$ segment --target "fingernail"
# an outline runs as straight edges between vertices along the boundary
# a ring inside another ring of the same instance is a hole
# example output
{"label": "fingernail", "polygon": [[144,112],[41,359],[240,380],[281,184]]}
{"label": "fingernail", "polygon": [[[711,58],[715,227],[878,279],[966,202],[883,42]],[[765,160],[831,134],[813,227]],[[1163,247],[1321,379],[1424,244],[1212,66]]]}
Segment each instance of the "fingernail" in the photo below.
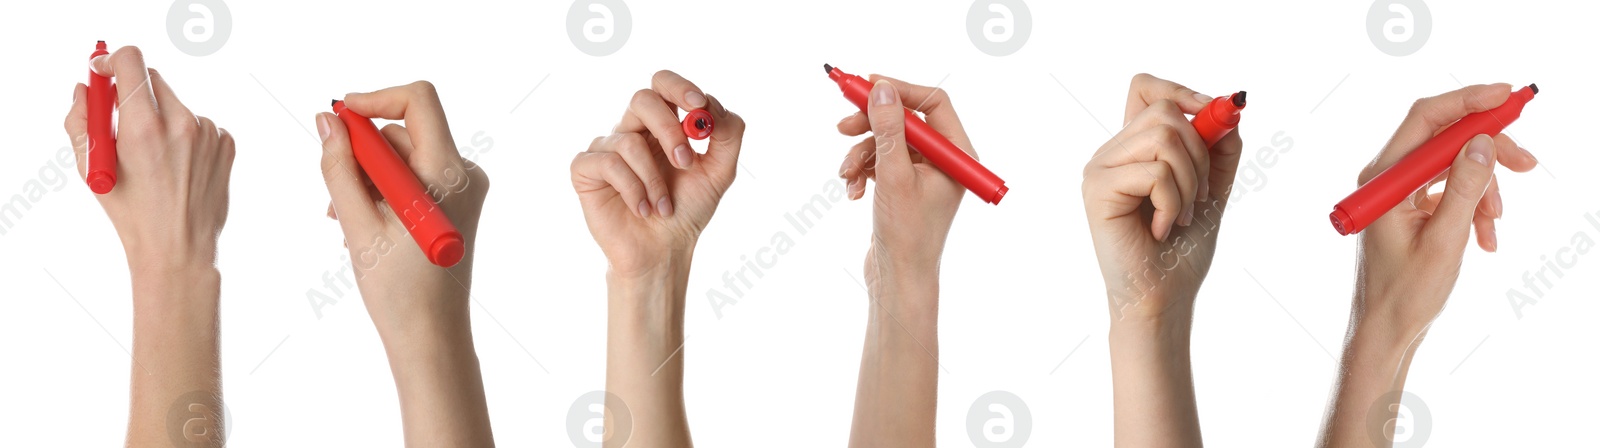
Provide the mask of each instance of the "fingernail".
{"label": "fingernail", "polygon": [[847,178],[847,175],[850,173],[852,165],[851,164],[851,159],[847,157],[842,163],[838,175],[841,178]]}
{"label": "fingernail", "polygon": [[693,164],[694,154],[692,150],[685,144],[677,147],[674,152],[680,168],[688,168]]}
{"label": "fingernail", "polygon": [[317,115],[316,123],[321,140],[324,142],[330,137],[330,126],[327,120],[327,114],[322,113]]}
{"label": "fingernail", "polygon": [[1204,104],[1209,103],[1214,100],[1212,97],[1201,93],[1195,93],[1194,98],[1198,101]]}
{"label": "fingernail", "polygon": [[857,178],[850,181],[847,186],[847,194],[851,200],[857,200],[864,196],[865,178]]}
{"label": "fingernail", "polygon": [[694,91],[690,91],[684,94],[684,99],[687,106],[694,109],[704,108],[707,102],[705,97],[701,93]]}
{"label": "fingernail", "polygon": [[1208,182],[1200,182],[1199,189],[1196,202],[1202,202],[1210,200],[1209,193],[1210,188]]}
{"label": "fingernail", "polygon": [[872,91],[874,105],[886,105],[893,104],[895,100],[895,94],[892,86],[886,81],[879,81],[874,87]]}
{"label": "fingernail", "polygon": [[671,199],[669,196],[664,196],[658,200],[657,208],[662,217],[670,217],[673,213],[673,207]]}
{"label": "fingernail", "polygon": [[1193,203],[1185,204],[1185,205],[1178,221],[1178,226],[1188,226],[1192,223],[1193,211],[1194,207]]}
{"label": "fingernail", "polygon": [[650,211],[648,200],[643,200],[638,204],[637,216],[641,218],[649,217]]}
{"label": "fingernail", "polygon": [[844,117],[844,118],[840,120],[836,126],[837,127],[841,126],[856,116],[853,113],[852,115]]}
{"label": "fingernail", "polygon": [[1497,252],[1498,245],[1497,236],[1495,232],[1491,231],[1486,234],[1488,238],[1488,252]]}
{"label": "fingernail", "polygon": [[1467,146],[1466,150],[1468,158],[1485,166],[1489,166],[1491,162],[1493,147],[1492,140],[1486,136],[1480,135],[1470,140]]}

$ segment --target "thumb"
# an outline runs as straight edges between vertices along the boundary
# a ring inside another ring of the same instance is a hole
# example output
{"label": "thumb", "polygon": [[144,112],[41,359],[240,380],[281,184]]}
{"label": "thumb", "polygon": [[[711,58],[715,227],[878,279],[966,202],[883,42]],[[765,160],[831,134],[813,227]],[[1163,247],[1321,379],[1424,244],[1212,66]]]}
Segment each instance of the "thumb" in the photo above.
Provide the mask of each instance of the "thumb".
{"label": "thumb", "polygon": [[363,180],[364,175],[354,157],[348,131],[341,119],[330,113],[319,113],[316,117],[316,125],[323,144],[321,168],[326,185],[332,200],[334,214],[348,235],[351,229],[371,228],[380,222],[381,216]]}
{"label": "thumb", "polygon": [[1488,135],[1477,135],[1468,142],[1452,163],[1443,196],[1433,215],[1426,224],[1423,231],[1423,237],[1440,246],[1462,250],[1467,241],[1475,212],[1493,176],[1492,165],[1496,159],[1494,142]]}
{"label": "thumb", "polygon": [[869,95],[869,108],[868,113],[876,146],[876,160],[874,169],[876,173],[877,182],[881,185],[901,185],[911,181],[913,170],[905,135],[905,114],[907,113],[895,88],[889,81],[880,80],[875,83]]}

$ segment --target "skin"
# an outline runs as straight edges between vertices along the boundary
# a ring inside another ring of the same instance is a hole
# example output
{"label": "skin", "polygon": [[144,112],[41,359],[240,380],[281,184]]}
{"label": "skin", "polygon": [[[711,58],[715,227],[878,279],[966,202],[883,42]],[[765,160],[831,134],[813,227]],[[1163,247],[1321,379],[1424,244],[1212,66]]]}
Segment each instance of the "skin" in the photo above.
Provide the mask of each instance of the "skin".
{"label": "skin", "polygon": [[838,130],[847,137],[873,133],[850,149],[838,174],[847,181],[850,200],[862,199],[868,180],[876,182],[873,199],[873,234],[863,266],[868,292],[868,319],[849,445],[863,447],[917,447],[934,445],[936,400],[939,365],[937,331],[940,257],[965,188],[914,152],[905,141],[903,108],[915,103],[929,125],[971,156],[977,155],[945,91],[874,75],[868,113],[855,113],[838,123]]}
{"label": "skin", "polygon": [[1202,445],[1190,366],[1189,345],[1195,297],[1209,269],[1243,145],[1237,129],[1208,149],[1185,115],[1199,112],[1212,98],[1172,82],[1141,73],[1131,81],[1123,129],[1095,152],[1083,171],[1083,197],[1096,253],[1104,279],[1111,313],[1110,340],[1113,374],[1116,445],[1167,447]]}
{"label": "skin", "polygon": [[[1533,155],[1505,135],[1477,135],[1461,150],[1449,170],[1433,182],[1446,181],[1444,192],[1430,195],[1426,187],[1376,221],[1361,234],[1361,249],[1344,352],[1325,416],[1318,446],[1391,446],[1395,424],[1384,424],[1397,418],[1399,392],[1403,390],[1410,363],[1433,320],[1440,314],[1458,277],[1465,249],[1475,227],[1479,248],[1492,252],[1498,247],[1493,222],[1504,214],[1492,167],[1496,162],[1516,172],[1527,172],[1538,164]],[[1471,113],[1484,111],[1504,104],[1511,91],[1509,84],[1476,85],[1417,101],[1390,141],[1360,176],[1357,183],[1364,184],[1450,124]]]}
{"label": "skin", "polygon": [[[594,139],[587,151],[575,155],[571,168],[572,181],[591,235],[608,259],[608,332],[606,389],[619,403],[607,400],[607,426],[604,447],[684,447],[692,445],[682,393],[684,349],[683,316],[688,277],[694,249],[723,196],[735,179],[745,126],[743,119],[686,79],[668,70],[653,75],[650,88],[637,91],[612,134]],[[713,115],[715,126],[704,155],[693,152],[680,126],[678,110],[704,108]],[[629,413],[631,428],[622,431],[613,424],[624,405]]]}
{"label": "skin", "polygon": [[364,303],[383,342],[398,391],[407,446],[447,447],[492,446],[493,441],[478,360],[474,350],[469,313],[475,234],[490,181],[482,168],[460,157],[434,85],[422,80],[408,85],[344,96],[346,108],[367,117],[404,121],[406,125],[390,124],[380,130],[461,232],[466,250],[460,263],[447,269],[431,264],[390,207],[371,186],[353,156],[347,128],[333,113],[318,113],[314,120],[323,141],[321,168],[332,202],[328,212],[341,226]]}
{"label": "skin", "polygon": [[[130,412],[126,441],[127,447],[170,446],[175,443],[168,431],[170,423],[182,427],[182,442],[200,446],[223,447],[225,434],[218,346],[219,326],[220,275],[215,266],[217,240],[227,217],[229,180],[236,147],[231,136],[208,119],[194,115],[177,98],[157,71],[147,68],[138,47],[123,47],[110,55],[97,57],[90,65],[97,74],[115,77],[120,119],[117,126],[118,183],[110,193],[96,196],[122,241],[131,275],[133,298],[133,337]],[[87,86],[76,85],[73,104],[63,127],[74,143],[80,177],[85,175],[87,145]],[[183,412],[184,422],[168,422],[169,409]]]}

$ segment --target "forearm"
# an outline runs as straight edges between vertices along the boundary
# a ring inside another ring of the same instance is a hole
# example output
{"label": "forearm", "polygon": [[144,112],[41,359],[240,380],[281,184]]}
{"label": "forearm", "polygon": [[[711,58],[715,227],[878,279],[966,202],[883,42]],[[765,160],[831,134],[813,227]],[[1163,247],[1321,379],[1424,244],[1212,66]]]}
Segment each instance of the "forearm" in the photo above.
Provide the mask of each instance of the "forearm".
{"label": "forearm", "polygon": [[[627,434],[614,433],[618,428],[607,428],[612,435],[604,441],[606,446],[648,447],[652,446],[683,447],[692,445],[682,393],[684,350],[683,314],[692,249],[669,257],[650,272],[637,274],[608,273],[608,325],[606,391],[621,400],[632,421]],[[608,405],[607,412],[622,412]],[[608,424],[618,421],[608,418]]]}
{"label": "forearm", "polygon": [[1115,440],[1117,446],[1160,447],[1202,446],[1190,359],[1190,333],[1192,324],[1189,313],[1179,310],[1166,319],[1135,319],[1113,320],[1109,336],[1113,375]]}
{"label": "forearm", "polygon": [[850,446],[871,447],[896,446],[934,446],[939,347],[937,335],[938,276],[936,268],[921,268],[902,273],[888,272],[869,275],[868,327],[865,338],[851,433]]}
{"label": "forearm", "polygon": [[[1362,316],[1364,311],[1358,307],[1353,314],[1346,338],[1344,351],[1324,419],[1318,445],[1322,447],[1388,445],[1393,427],[1384,423],[1396,418],[1400,396],[1416,346],[1421,340],[1422,330],[1404,328],[1387,318],[1379,316]],[[1383,431],[1384,438],[1373,438],[1374,431]],[[1374,424],[1383,426],[1374,428]]]}
{"label": "forearm", "polygon": [[[220,375],[218,314],[220,290],[220,274],[209,264],[178,266],[133,262],[131,272],[134,309],[130,412],[127,440],[128,446],[168,446],[175,443],[169,432],[173,425],[180,425],[184,442],[210,442],[209,446],[222,446],[223,426]],[[168,421],[172,411],[182,416],[183,421]]]}
{"label": "forearm", "polygon": [[435,303],[440,304],[415,317],[403,320],[406,324],[398,328],[379,329],[395,381],[400,403],[406,444],[410,446],[446,447],[453,446],[493,446],[493,440],[479,364],[472,338],[467,294],[463,290]]}

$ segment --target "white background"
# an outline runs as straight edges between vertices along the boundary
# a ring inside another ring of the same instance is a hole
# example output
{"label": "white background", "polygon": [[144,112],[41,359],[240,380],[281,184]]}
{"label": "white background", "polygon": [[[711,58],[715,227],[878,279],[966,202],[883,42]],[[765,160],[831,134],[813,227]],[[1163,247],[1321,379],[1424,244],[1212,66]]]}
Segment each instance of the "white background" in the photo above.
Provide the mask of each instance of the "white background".
{"label": "white background", "polygon": [[[938,440],[946,446],[971,446],[965,426],[972,401],[989,390],[1011,391],[1026,401],[1033,428],[1028,446],[1111,445],[1112,410],[1106,305],[1080,202],[1081,167],[1121,122],[1128,78],[1145,71],[1218,95],[1246,88],[1252,100],[1242,128],[1248,162],[1265,150],[1277,158],[1237,188],[1249,188],[1231,210],[1195,319],[1193,359],[1203,433],[1216,447],[1309,445],[1317,432],[1346,325],[1357,238],[1337,236],[1325,218],[1416,99],[1480,82],[1539,83],[1544,91],[1509,132],[1544,162],[1526,175],[1500,170],[1506,215],[1499,225],[1499,254],[1470,249],[1450,303],[1416,356],[1406,388],[1427,403],[1431,446],[1571,445],[1600,415],[1594,378],[1599,254],[1585,254],[1518,320],[1506,298],[1579,234],[1600,241],[1584,214],[1600,215],[1593,134],[1595,9],[1585,2],[1430,2],[1434,31],[1420,52],[1403,58],[1380,53],[1365,34],[1369,2],[1029,2],[1034,31],[1022,51],[1003,58],[980,53],[964,30],[970,1],[632,2],[633,36],[617,54],[597,58],[577,51],[565,33],[569,1],[419,3],[233,0],[231,37],[218,53],[200,58],[177,51],[165,33],[168,2],[33,2],[0,16],[0,59],[5,59],[0,199],[7,202],[33,180],[47,189],[0,238],[0,445],[112,446],[121,443],[126,420],[131,316],[127,270],[116,234],[81,180],[51,175],[55,151],[70,144],[59,124],[95,39],[140,46],[189,107],[231,131],[238,142],[229,221],[221,240],[223,373],[233,446],[396,446],[402,439],[397,402],[381,344],[359,299],[349,294],[316,317],[306,295],[345,263],[339,227],[322,215],[327,203],[312,117],[333,97],[426,79],[438,84],[460,149],[472,147],[494,181],[480,232],[472,319],[496,437],[502,446],[568,446],[566,410],[579,395],[604,387],[605,261],[587,233],[569,181],[569,159],[616,123],[631,94],[663,67],[683,74],[749,121],[740,175],[700,242],[687,300],[686,397],[693,435],[702,446],[842,446],[848,437],[867,301],[858,281],[869,232],[870,204],[840,202],[802,236],[783,219],[825,189],[852,140],[835,134],[833,124],[852,110],[818,68],[824,61],[861,74],[878,72],[949,90],[985,163],[1013,188],[1002,205],[990,207],[968,194],[943,258]],[[718,320],[704,296],[781,231],[797,244]],[[1272,148],[1277,132],[1294,142]],[[480,131],[493,145],[472,144]]]}

